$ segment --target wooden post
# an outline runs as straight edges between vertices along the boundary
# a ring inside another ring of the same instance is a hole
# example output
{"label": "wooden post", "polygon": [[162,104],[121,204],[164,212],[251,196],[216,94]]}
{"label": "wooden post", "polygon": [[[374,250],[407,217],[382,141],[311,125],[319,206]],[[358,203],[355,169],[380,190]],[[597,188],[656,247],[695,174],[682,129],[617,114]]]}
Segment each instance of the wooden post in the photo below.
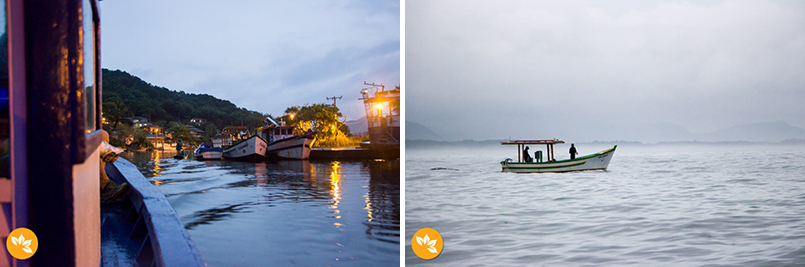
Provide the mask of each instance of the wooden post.
{"label": "wooden post", "polygon": [[521,159],[521,151],[520,146],[522,145],[518,144],[517,146],[518,154],[518,163],[522,162]]}

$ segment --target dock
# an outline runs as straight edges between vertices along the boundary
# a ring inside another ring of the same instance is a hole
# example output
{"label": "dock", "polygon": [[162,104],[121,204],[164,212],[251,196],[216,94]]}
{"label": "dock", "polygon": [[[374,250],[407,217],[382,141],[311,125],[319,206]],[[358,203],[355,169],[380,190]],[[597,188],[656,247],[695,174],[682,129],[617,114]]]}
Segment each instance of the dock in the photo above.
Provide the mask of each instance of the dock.
{"label": "dock", "polygon": [[321,159],[326,160],[353,159],[369,159],[373,158],[370,150],[358,147],[356,148],[311,148],[310,159],[315,160]]}

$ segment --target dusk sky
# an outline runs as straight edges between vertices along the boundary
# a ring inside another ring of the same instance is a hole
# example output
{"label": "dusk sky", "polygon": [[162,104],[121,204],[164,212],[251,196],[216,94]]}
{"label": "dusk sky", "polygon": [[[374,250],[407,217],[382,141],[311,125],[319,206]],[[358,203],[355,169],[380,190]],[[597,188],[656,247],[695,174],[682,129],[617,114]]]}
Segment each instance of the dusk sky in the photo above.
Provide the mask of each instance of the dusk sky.
{"label": "dusk sky", "polygon": [[124,70],[154,85],[197,94],[209,94],[249,109],[278,116],[289,106],[333,102],[325,97],[344,96],[336,103],[350,121],[365,116],[362,103],[358,100],[364,81],[384,84],[391,88],[400,84],[400,1],[230,1],[140,1],[106,0],[100,3],[102,22],[102,64],[103,68]]}
{"label": "dusk sky", "polygon": [[406,121],[419,123],[452,140],[475,139],[537,139],[577,137],[583,141],[595,140],[595,132],[609,128],[642,123],[668,123],[682,126],[693,132],[708,132],[736,125],[783,120],[793,126],[805,128],[805,2],[797,1],[482,1],[450,0],[446,1],[408,0],[405,4],[405,33]]}

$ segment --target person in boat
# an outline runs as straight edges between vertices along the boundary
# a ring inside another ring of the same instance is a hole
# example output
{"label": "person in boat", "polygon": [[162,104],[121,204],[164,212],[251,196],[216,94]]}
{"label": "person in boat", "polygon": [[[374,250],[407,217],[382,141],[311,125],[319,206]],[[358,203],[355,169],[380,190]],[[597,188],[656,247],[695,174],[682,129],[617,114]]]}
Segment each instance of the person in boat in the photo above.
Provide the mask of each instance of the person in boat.
{"label": "person in boat", "polygon": [[177,152],[181,152],[182,150],[183,145],[182,142],[181,138],[180,138],[177,140],[176,147]]}
{"label": "person in boat", "polygon": [[571,146],[569,150],[570,156],[570,160],[575,159],[575,156],[579,154],[578,153],[574,145],[575,144],[571,144]]}
{"label": "person in boat", "polygon": [[533,161],[528,151],[530,147],[526,146],[523,152],[524,157],[524,161],[529,163]]}

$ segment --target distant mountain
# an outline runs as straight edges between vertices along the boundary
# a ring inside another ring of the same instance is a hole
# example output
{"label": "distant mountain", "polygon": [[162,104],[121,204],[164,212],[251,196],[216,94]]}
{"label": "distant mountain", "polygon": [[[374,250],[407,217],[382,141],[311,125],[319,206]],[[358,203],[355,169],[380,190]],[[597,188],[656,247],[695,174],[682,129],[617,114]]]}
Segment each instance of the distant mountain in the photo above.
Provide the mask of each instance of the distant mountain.
{"label": "distant mountain", "polygon": [[739,141],[762,142],[780,142],[785,140],[798,139],[805,139],[805,129],[793,126],[783,121],[777,121],[773,122],[769,122],[746,124],[734,126],[704,134],[697,135],[699,141]]}
{"label": "distant mountain", "polygon": [[348,126],[351,133],[364,132],[368,132],[368,124],[365,116],[355,120],[349,120],[344,123]]}
{"label": "distant mountain", "polygon": [[208,122],[200,128],[205,131],[216,132],[222,128],[232,125],[243,125],[253,129],[263,125],[266,114],[241,108],[227,100],[222,100],[206,94],[195,94],[170,90],[166,88],[153,85],[125,71],[102,69],[103,89],[103,101],[104,117],[111,121],[118,121],[121,117],[142,116],[163,127],[167,126],[168,122],[175,121],[189,123],[192,118],[203,118]]}
{"label": "distant mountain", "polygon": [[442,140],[440,136],[428,128],[420,124],[408,121],[405,121],[405,139],[408,140],[437,140],[435,141]]}
{"label": "distant mountain", "polygon": [[661,123],[657,124],[651,123],[626,124],[620,125],[599,131],[596,140],[600,141],[623,140],[637,141],[650,143],[665,142],[688,142],[692,141],[709,142],[779,142],[787,140],[805,139],[805,129],[793,126],[783,121],[776,121],[774,122],[767,122],[738,125],[710,132],[702,133],[693,133],[681,126],[670,123]]}
{"label": "distant mountain", "polygon": [[608,125],[608,127],[596,129],[593,141],[606,141],[619,140],[636,141],[652,143],[674,141],[684,141],[695,140],[694,134],[682,126],[666,122],[661,123],[639,123],[631,124],[625,123]]}

